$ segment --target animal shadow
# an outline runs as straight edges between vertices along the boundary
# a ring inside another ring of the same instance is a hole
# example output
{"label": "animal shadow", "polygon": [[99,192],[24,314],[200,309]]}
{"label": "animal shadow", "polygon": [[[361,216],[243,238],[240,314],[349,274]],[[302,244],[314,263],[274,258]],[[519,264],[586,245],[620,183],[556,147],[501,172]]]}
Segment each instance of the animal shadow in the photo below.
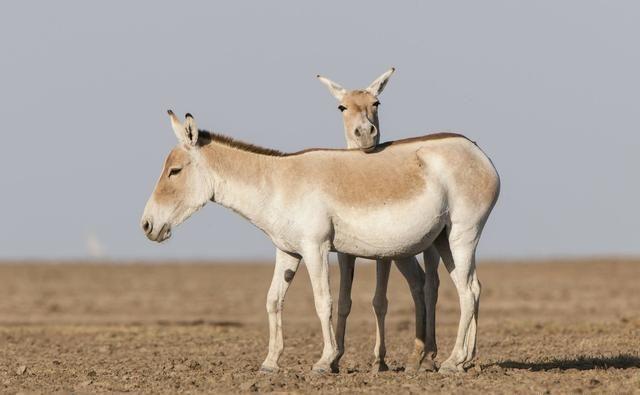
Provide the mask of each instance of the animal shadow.
{"label": "animal shadow", "polygon": [[234,321],[223,321],[207,320],[198,319],[194,320],[158,320],[156,323],[161,326],[202,326],[225,327],[231,327],[235,328],[244,326],[244,324],[240,322]]}
{"label": "animal shadow", "polygon": [[509,360],[493,364],[501,367],[505,369],[523,369],[533,371],[545,371],[557,369],[562,370],[574,369],[581,370],[589,370],[613,368],[619,369],[640,368],[640,357],[627,354],[618,354],[620,355],[609,357],[594,357],[582,356],[572,359],[556,359],[546,362],[522,362]]}

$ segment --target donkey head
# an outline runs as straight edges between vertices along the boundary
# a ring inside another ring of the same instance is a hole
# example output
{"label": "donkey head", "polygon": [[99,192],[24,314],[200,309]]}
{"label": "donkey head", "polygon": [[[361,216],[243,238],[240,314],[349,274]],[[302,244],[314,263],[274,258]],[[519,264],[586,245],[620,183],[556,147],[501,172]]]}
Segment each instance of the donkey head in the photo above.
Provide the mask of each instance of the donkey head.
{"label": "donkey head", "polygon": [[179,142],[166,158],[162,172],[153,192],[145,207],[141,222],[142,230],[150,240],[160,242],[168,239],[171,235],[171,228],[180,224],[204,205],[213,196],[213,186],[204,165],[198,142],[199,132],[194,119],[190,114],[186,114],[186,121],[182,124],[170,109],[169,114],[174,132]]}
{"label": "donkey head", "polygon": [[349,91],[338,84],[326,78],[319,75],[317,76],[322,83],[326,85],[331,93],[340,103],[338,107],[342,113],[345,132],[348,148],[359,148],[367,152],[372,151],[379,142],[380,138],[380,129],[378,117],[378,107],[380,103],[378,100],[378,96],[383,90],[389,78],[395,69],[391,68],[379,77],[364,90],[355,90]]}

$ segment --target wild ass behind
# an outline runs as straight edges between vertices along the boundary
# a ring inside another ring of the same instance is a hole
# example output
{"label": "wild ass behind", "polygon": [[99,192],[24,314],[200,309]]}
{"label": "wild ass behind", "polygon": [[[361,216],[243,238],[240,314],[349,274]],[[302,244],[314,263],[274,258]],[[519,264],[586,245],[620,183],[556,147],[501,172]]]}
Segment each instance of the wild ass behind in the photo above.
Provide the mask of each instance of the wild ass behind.
{"label": "wild ass behind", "polygon": [[[435,337],[435,307],[439,282],[437,271],[439,255],[435,247],[431,246],[424,252],[424,257],[428,281],[425,285],[425,273],[414,256],[396,262],[396,265],[408,283],[414,303],[416,319],[414,347],[405,367],[405,371],[417,371],[426,355],[425,368],[429,370],[435,370],[435,359],[437,351]],[[318,75],[319,80],[328,88],[330,92],[340,103],[338,107],[342,114],[347,148],[362,149],[366,152],[375,148],[381,136],[378,114],[379,101],[378,97],[385,87],[395,69],[391,68],[376,79],[364,90],[347,90],[337,83]],[[376,264],[376,286],[372,303],[376,318],[376,341],[374,349],[373,371],[380,371],[388,369],[384,359],[386,354],[385,337],[385,319],[388,303],[386,295],[391,265],[391,261],[386,259],[377,259]],[[340,270],[340,292],[338,302],[338,317],[336,335],[339,350],[336,366],[344,352],[344,340],[346,329],[346,321],[351,309],[351,293],[356,257],[338,252],[338,259]],[[425,306],[425,292],[427,297]]]}
{"label": "wild ass behind", "polygon": [[[184,125],[170,112],[173,129],[180,142],[168,155],[158,182],[145,208],[141,222],[142,229],[150,240],[161,242],[171,237],[171,230],[211,200],[231,209],[246,218],[268,235],[277,248],[275,276],[291,278],[304,257],[312,284],[316,309],[321,323],[324,345],[322,355],[312,368],[320,372],[329,371],[338,353],[331,321],[332,304],[329,283],[328,253],[333,250],[361,257],[394,259],[414,256],[435,242],[459,294],[461,314],[457,338],[452,354],[441,366],[441,371],[460,370],[475,355],[480,286],[475,269],[475,251],[482,229],[499,195],[499,177],[490,160],[473,142],[457,134],[439,134],[381,144],[370,155],[358,150],[336,150],[318,149],[289,154],[261,148],[198,130],[193,117],[187,114]],[[262,366],[268,370],[275,370],[283,348],[281,316],[284,298],[289,282],[285,281],[269,294],[267,302],[270,328],[269,352]]]}

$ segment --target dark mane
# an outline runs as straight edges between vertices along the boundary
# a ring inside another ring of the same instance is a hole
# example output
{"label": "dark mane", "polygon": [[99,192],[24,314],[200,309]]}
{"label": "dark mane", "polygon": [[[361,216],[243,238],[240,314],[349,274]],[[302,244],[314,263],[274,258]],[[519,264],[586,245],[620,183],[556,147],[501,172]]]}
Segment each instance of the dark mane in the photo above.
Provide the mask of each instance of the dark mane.
{"label": "dark mane", "polygon": [[207,130],[199,130],[199,138],[198,145],[206,145],[213,141],[220,143],[227,146],[245,151],[271,156],[287,156],[287,154],[274,149],[265,148],[241,141],[227,136],[206,131]]}
{"label": "dark mane", "polygon": [[[203,146],[215,141],[229,147],[236,148],[240,150],[269,156],[282,157],[293,156],[315,151],[359,151],[359,149],[343,149],[321,148],[313,148],[291,153],[287,153],[277,150],[262,147],[248,143],[223,135],[206,131],[207,130],[199,130],[198,145]],[[420,141],[437,140],[448,138],[460,137],[467,139],[466,137],[460,134],[446,133],[437,133],[416,137],[386,142],[378,145],[372,153],[379,152],[391,146],[396,145]]]}

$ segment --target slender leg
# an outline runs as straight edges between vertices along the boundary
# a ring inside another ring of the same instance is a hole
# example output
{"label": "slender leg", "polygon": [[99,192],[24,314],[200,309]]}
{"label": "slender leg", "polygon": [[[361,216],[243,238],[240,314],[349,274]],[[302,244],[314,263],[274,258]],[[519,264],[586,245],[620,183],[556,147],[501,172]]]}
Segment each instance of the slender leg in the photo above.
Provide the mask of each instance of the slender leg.
{"label": "slender leg", "polygon": [[372,303],[376,318],[376,341],[374,349],[375,360],[372,367],[373,372],[385,371],[389,369],[384,360],[386,355],[385,336],[385,318],[387,310],[388,302],[386,295],[391,264],[391,260],[377,260],[376,265],[376,287],[374,297]]}
{"label": "slender leg", "polygon": [[[440,258],[438,251],[435,246],[431,246],[423,252],[425,267],[425,277],[424,290],[426,309],[425,359],[422,363],[426,371],[436,371],[435,359],[437,355],[436,332],[436,305],[438,297],[439,280],[438,269]],[[446,238],[446,232],[442,232],[442,237]]]}
{"label": "slender leg", "polygon": [[410,372],[415,372],[419,369],[425,354],[424,340],[425,338],[425,305],[424,288],[425,274],[415,257],[408,258],[395,261],[396,265],[408,283],[415,306],[415,337],[413,350],[408,359],[406,364],[405,371]]}
{"label": "slender leg", "polygon": [[338,314],[336,336],[338,350],[338,354],[332,366],[332,371],[338,372],[339,368],[339,362],[344,353],[344,341],[346,330],[346,322],[351,310],[352,303],[351,296],[351,291],[353,279],[355,263],[355,257],[348,254],[338,253],[338,259],[340,271],[340,284],[338,304]]}
{"label": "slender leg", "polygon": [[331,321],[332,307],[332,303],[329,280],[328,246],[316,246],[306,249],[303,257],[307,266],[313,290],[316,311],[321,323],[324,345],[323,352],[320,359],[313,365],[313,371],[320,373],[329,372],[338,353],[335,336]]}
{"label": "slender leg", "polygon": [[282,328],[282,311],[285,294],[298,268],[300,261],[300,257],[291,255],[278,249],[276,253],[276,262],[273,276],[270,288],[268,293],[266,306],[269,320],[269,351],[267,356],[261,367],[261,371],[268,372],[274,372],[279,369],[278,362],[284,347]]}
{"label": "slender leg", "polygon": [[458,293],[460,305],[460,321],[455,346],[450,356],[442,365],[439,371],[444,373],[464,371],[464,364],[471,361],[475,355],[476,347],[477,322],[479,309],[480,285],[476,274],[475,255],[479,232],[472,228],[457,232],[455,228],[452,228],[447,241],[437,240],[437,248],[454,283]]}

